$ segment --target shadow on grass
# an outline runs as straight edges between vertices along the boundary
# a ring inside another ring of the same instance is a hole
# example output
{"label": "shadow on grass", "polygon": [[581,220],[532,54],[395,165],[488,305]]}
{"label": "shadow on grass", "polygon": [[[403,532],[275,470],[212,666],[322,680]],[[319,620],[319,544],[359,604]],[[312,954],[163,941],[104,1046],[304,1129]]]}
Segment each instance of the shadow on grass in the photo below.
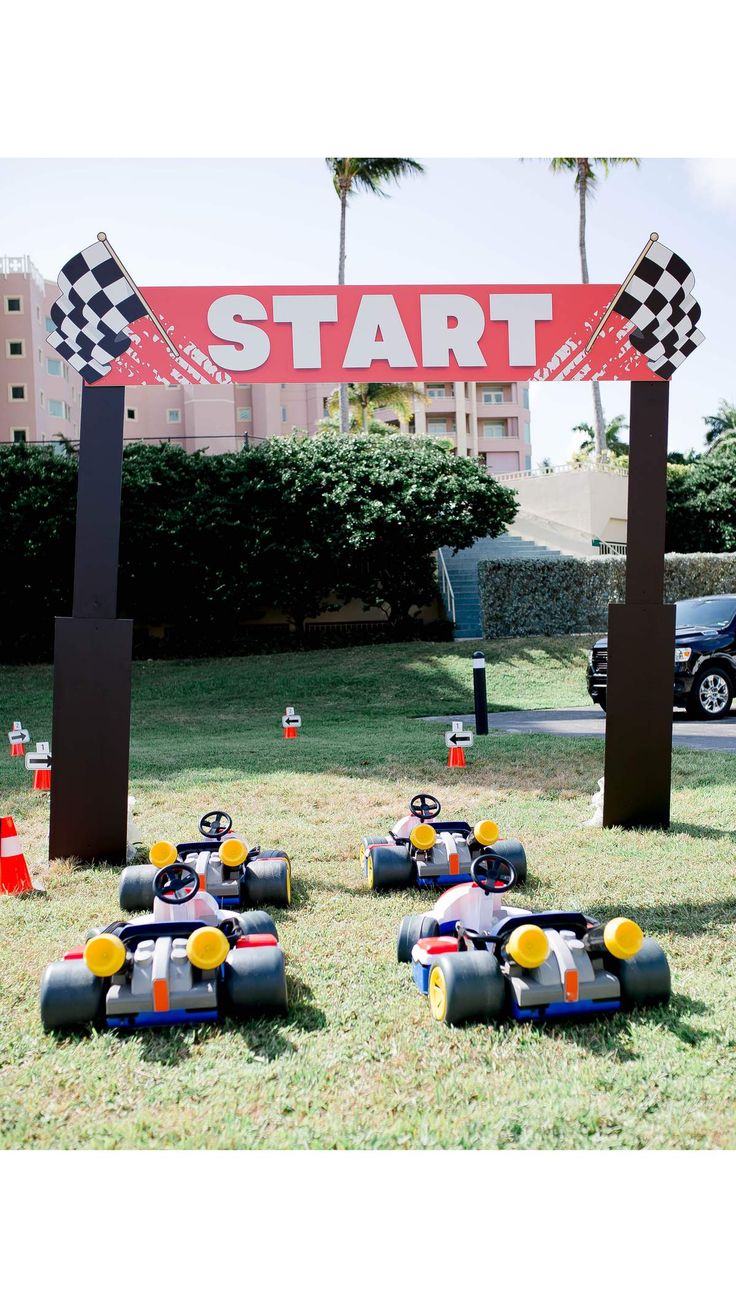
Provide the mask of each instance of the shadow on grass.
{"label": "shadow on grass", "polygon": [[697,838],[710,839],[724,838],[736,844],[736,833],[733,829],[729,829],[679,822],[672,822],[669,829],[672,834],[687,834]]}
{"label": "shadow on grass", "polygon": [[701,1015],[710,1011],[706,1005],[681,994],[673,994],[669,1005],[617,1014],[608,1021],[593,1017],[586,1021],[542,1024],[540,1029],[552,1038],[572,1043],[591,1054],[614,1059],[621,1063],[636,1062],[640,1055],[631,1048],[631,1041],[634,1030],[643,1026],[655,1026],[659,1029],[665,1029],[683,1044],[694,1047],[713,1037],[711,1031],[696,1029],[686,1020],[688,1016]]}

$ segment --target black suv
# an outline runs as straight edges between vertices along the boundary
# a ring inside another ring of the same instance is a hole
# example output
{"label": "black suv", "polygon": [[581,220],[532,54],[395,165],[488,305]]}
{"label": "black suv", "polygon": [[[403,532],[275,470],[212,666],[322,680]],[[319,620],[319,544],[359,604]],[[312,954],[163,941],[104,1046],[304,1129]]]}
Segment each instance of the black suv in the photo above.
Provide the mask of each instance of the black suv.
{"label": "black suv", "polygon": [[[736,687],[736,595],[719,595],[682,600],[676,603],[676,632],[674,656],[674,705],[685,708],[690,716],[702,719],[717,719],[725,717],[729,712]],[[605,711],[606,701],[608,649],[605,638],[598,641],[588,653],[587,684],[589,695]]]}

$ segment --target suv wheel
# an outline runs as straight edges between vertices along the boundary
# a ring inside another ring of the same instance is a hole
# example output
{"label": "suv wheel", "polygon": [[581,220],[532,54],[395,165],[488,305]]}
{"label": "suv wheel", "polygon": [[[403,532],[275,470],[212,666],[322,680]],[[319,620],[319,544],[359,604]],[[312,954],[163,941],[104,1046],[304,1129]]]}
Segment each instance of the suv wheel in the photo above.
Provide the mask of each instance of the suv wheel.
{"label": "suv wheel", "polygon": [[710,720],[723,718],[729,713],[733,696],[733,687],[730,677],[723,668],[705,666],[696,676],[687,703],[688,714],[694,718]]}

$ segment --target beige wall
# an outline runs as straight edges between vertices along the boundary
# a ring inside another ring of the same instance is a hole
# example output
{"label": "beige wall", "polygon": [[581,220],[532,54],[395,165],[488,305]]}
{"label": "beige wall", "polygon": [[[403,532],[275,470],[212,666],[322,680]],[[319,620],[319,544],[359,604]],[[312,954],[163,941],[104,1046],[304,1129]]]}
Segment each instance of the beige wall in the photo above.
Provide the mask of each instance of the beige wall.
{"label": "beige wall", "polygon": [[628,476],[591,469],[563,471],[504,481],[518,493],[520,510],[587,534],[613,543],[626,541]]}

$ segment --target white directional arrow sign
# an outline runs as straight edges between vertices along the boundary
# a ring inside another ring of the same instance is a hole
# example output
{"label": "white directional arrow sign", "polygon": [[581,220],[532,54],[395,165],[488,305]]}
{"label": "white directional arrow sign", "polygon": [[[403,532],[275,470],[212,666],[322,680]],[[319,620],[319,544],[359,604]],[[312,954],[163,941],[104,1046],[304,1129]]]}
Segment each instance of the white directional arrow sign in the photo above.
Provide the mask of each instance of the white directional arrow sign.
{"label": "white directional arrow sign", "polygon": [[294,707],[287,707],[285,715],[282,718],[282,726],[289,726],[300,727],[302,723],[301,716],[295,713]]}
{"label": "white directional arrow sign", "polygon": [[36,751],[27,753],[25,757],[25,766],[27,770],[50,770],[52,763],[52,759],[49,742],[37,742]]}
{"label": "white directional arrow sign", "polygon": [[472,732],[464,728],[462,721],[454,721],[452,724],[452,730],[445,733],[445,743],[447,748],[458,747],[465,749],[473,747],[474,737]]}
{"label": "white directional arrow sign", "polygon": [[18,727],[8,733],[8,738],[11,744],[15,744],[20,743],[25,744],[29,742],[30,738],[29,731],[21,727]]}

